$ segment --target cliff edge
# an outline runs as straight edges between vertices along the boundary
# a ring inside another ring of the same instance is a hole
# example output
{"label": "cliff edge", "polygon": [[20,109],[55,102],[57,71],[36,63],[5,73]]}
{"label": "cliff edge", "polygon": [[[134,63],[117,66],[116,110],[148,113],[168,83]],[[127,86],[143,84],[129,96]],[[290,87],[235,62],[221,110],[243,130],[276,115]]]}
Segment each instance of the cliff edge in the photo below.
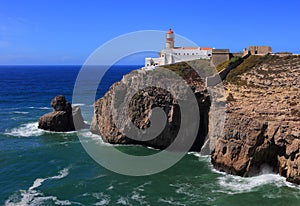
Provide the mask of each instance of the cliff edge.
{"label": "cliff edge", "polygon": [[[196,97],[198,105],[190,105],[190,107],[198,107],[202,118],[197,129],[197,136],[191,150],[195,151],[199,151],[203,143],[208,131],[208,115],[210,104],[210,98],[203,79],[192,69],[191,65],[184,63],[180,63],[153,70],[142,69],[136,70],[124,76],[121,81],[114,83],[106,94],[95,102],[94,107],[94,114],[91,126],[92,133],[100,134],[104,141],[114,144],[138,144],[160,149],[165,149],[173,142],[177,135],[181,126],[180,117],[180,107],[178,101],[181,97],[184,99],[184,94],[187,89],[180,83],[180,79],[184,79]],[[144,135],[143,130],[149,128],[151,124],[151,119],[152,109],[157,107],[161,108],[164,112],[166,116],[166,123],[161,133],[157,134],[156,138],[149,140],[143,139]],[[206,60],[198,60],[198,68],[210,68],[210,62]],[[125,133],[133,127],[140,129],[133,135],[138,138],[131,139]],[[197,122],[189,122],[185,129],[187,139],[188,134],[195,126]],[[174,73],[181,78],[171,78],[169,72]],[[116,126],[116,118],[123,128]],[[173,93],[177,93],[177,97],[174,97]],[[128,112],[125,112],[126,108],[128,108]],[[169,89],[164,89],[165,86]]]}
{"label": "cliff edge", "polygon": [[284,57],[280,57],[272,55],[264,56],[251,56],[240,65],[229,73],[224,83],[227,96],[227,102],[225,127],[221,135],[217,137],[216,145],[211,151],[211,161],[216,169],[232,174],[243,176],[251,176],[266,172],[277,172],[291,182],[300,184],[300,83],[300,56],[296,55],[292,55]]}

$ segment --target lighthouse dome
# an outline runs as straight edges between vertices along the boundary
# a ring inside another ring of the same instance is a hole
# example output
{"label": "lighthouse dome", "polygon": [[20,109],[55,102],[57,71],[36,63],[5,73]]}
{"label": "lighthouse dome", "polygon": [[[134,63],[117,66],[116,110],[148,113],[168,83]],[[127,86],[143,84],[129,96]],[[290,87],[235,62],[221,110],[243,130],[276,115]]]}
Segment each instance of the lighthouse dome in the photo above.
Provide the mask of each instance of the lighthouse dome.
{"label": "lighthouse dome", "polygon": [[173,34],[174,33],[171,28],[167,31],[167,34]]}

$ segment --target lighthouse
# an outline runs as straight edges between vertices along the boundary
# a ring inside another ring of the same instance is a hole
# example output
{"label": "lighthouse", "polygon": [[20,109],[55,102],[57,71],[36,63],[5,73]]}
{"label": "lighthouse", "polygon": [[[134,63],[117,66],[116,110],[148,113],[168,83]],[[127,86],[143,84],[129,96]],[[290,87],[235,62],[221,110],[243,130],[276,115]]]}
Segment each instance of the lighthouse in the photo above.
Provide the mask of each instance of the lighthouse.
{"label": "lighthouse", "polygon": [[166,36],[166,49],[173,49],[174,47],[174,33],[171,28],[167,31]]}
{"label": "lighthouse", "polygon": [[157,66],[173,64],[178,62],[189,61],[200,59],[210,59],[212,55],[212,52],[213,48],[207,47],[194,47],[186,46],[188,47],[182,46],[178,46],[174,47],[174,41],[175,35],[171,28],[166,32],[166,45],[164,49],[159,52],[159,57],[157,58],[151,57],[145,58],[145,68],[150,68],[150,69]]}

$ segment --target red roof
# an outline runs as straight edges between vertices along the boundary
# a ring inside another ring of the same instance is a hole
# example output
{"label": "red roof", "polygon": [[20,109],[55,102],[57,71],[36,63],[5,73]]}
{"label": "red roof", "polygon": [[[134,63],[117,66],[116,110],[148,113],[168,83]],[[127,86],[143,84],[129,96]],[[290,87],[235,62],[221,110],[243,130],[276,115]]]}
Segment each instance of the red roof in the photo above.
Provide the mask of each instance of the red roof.
{"label": "red roof", "polygon": [[199,47],[177,47],[173,49],[184,50],[199,50]]}
{"label": "red roof", "polygon": [[204,47],[202,48],[200,49],[202,50],[212,50],[214,48]]}
{"label": "red roof", "polygon": [[171,28],[167,31],[167,34],[171,34],[174,33]]}

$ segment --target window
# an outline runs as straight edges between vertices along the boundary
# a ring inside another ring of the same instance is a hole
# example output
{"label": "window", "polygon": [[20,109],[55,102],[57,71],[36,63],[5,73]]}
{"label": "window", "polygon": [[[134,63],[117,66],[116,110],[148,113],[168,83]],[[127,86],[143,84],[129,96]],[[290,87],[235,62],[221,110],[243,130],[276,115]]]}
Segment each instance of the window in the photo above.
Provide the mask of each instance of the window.
{"label": "window", "polygon": [[186,54],[189,55],[189,53]]}
{"label": "window", "polygon": [[194,55],[194,53],[191,54]]}

